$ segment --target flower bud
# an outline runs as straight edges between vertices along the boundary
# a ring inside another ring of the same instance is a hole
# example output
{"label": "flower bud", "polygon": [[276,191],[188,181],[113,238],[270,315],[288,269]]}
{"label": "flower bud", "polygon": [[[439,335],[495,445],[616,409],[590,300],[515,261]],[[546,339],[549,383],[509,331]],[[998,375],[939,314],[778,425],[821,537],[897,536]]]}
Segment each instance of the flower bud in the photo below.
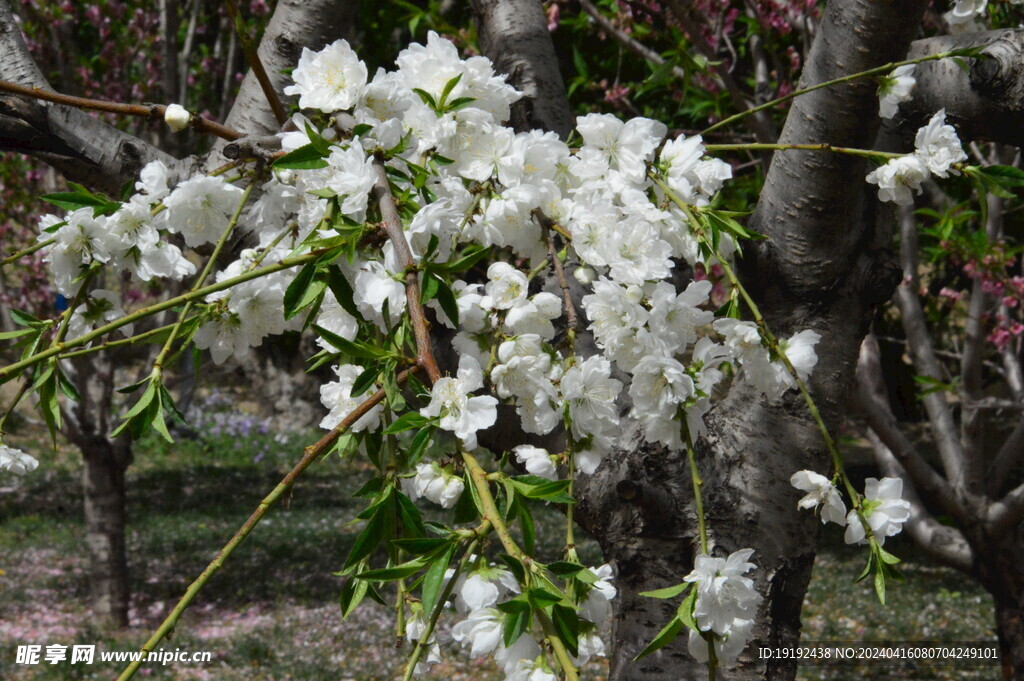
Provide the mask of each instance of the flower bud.
{"label": "flower bud", "polygon": [[593,269],[585,266],[581,266],[576,268],[573,274],[578,282],[584,285],[588,285],[592,283],[595,277],[595,273]]}
{"label": "flower bud", "polygon": [[626,298],[630,303],[637,304],[643,299],[643,292],[642,288],[634,284],[627,287],[625,295]]}
{"label": "flower bud", "polygon": [[166,124],[170,127],[173,132],[178,132],[188,127],[192,115],[183,107],[177,104],[171,104],[166,107],[164,118]]}

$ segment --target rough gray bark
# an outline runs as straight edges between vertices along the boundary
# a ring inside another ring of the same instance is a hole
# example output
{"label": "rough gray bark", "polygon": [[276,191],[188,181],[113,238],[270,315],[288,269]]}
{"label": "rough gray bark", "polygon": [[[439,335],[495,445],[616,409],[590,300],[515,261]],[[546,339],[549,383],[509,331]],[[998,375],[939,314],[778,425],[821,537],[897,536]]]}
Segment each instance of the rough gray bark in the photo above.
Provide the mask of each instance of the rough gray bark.
{"label": "rough gray bark", "polygon": [[[860,342],[874,306],[889,297],[899,275],[865,218],[865,167],[862,161],[818,153],[785,151],[776,153],[751,226],[770,238],[748,253],[743,274],[774,332],[782,338],[805,327],[819,331],[818,364],[810,387],[827,423],[836,426],[844,408]],[[789,484],[791,474],[804,467],[826,472],[831,467],[820,436],[799,397],[791,394],[778,405],[768,405],[747,390],[737,389],[708,416],[709,434],[697,451],[713,554],[723,556],[743,548],[755,548],[756,583],[765,600],[755,626],[756,637],[771,644],[797,641],[801,606],[814,557],[815,517],[795,511],[798,494]],[[589,530],[597,534],[608,557],[615,559],[619,569],[612,680],[706,679],[706,670],[685,656],[685,636],[650,659],[630,662],[666,621],[674,604],[644,602],[637,593],[677,583],[689,571],[697,533],[684,454],[656,452],[641,447],[610,458],[579,486],[579,516]],[[841,0],[829,3],[800,84],[806,86],[901,59],[906,52],[926,2],[887,3]],[[876,84],[862,81],[810,93],[795,100],[780,140],[784,143],[826,143],[864,147],[872,144],[877,126],[864,122],[877,120]],[[721,676],[728,679],[793,679],[796,665],[742,660],[745,665]],[[639,489],[640,505],[617,497],[615,489]]]}
{"label": "rough gray bark", "polygon": [[565,88],[541,3],[537,0],[473,0],[472,5],[477,26],[481,50],[493,61],[496,71],[507,74],[511,84],[524,93],[524,98],[513,105],[510,124],[516,130],[544,129],[554,131],[564,140],[574,128],[575,121],[566,99]]}
{"label": "rough gray bark", "polygon": [[[153,160],[161,160],[174,170],[180,164],[174,158],[136,137],[118,130],[83,111],[70,107],[5,94],[0,94],[0,151],[14,151],[34,156],[56,168],[67,178],[93,188],[116,195],[125,183],[133,182],[144,165]],[[48,90],[52,89],[30,55],[7,0],[0,0],[0,79]]]}
{"label": "rough gray bark", "polygon": [[907,57],[912,58],[963,48],[986,45],[982,53],[986,58],[967,59],[969,66],[966,72],[952,58],[920,63],[915,68],[917,83],[911,100],[902,104],[895,123],[903,137],[912,139],[915,131],[940,109],[946,109],[946,120],[954,125],[963,139],[996,141],[1016,146],[1024,146],[1024,127],[1020,123],[1024,113],[1024,29],[981,32],[955,36],[944,36],[914,41]]}

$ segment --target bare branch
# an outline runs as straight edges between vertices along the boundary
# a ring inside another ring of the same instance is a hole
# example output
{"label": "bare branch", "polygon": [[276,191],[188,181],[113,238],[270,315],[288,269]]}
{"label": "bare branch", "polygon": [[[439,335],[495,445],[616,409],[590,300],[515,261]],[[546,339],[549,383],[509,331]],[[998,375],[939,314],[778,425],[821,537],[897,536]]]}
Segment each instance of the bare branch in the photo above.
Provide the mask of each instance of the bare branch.
{"label": "bare branch", "polygon": [[575,126],[575,119],[569,106],[553,43],[547,27],[547,20],[539,0],[472,0],[471,5],[473,9],[482,51],[494,64],[495,70],[508,76],[510,83],[524,93],[525,97],[513,105],[510,125],[517,130],[543,129],[555,132],[565,140]]}
{"label": "bare branch", "polygon": [[[908,340],[908,348],[916,370],[921,375],[942,381],[941,369],[933,350],[932,342],[918,295],[919,286],[918,269],[917,230],[914,213],[910,207],[901,207],[900,214],[901,239],[900,244],[901,260],[904,273],[904,281],[897,289],[895,300],[900,311],[902,324]],[[954,488],[960,488],[963,483],[965,456],[945,393],[933,390],[922,398],[925,405],[947,478]]]}
{"label": "bare branch", "polygon": [[[143,166],[152,160],[161,160],[176,173],[185,165],[142,140],[119,130],[74,107],[45,103],[16,96],[0,97],[0,150],[11,150],[32,155],[51,165],[70,179],[115,195],[123,185],[134,180]],[[51,91],[50,86],[29,53],[18,25],[14,20],[8,0],[0,0],[0,78],[20,85]]]}
{"label": "bare branch", "polygon": [[[67,95],[35,87],[27,87],[0,79],[0,90],[30,98],[87,110],[98,111],[163,121],[167,106],[158,104],[127,104]],[[226,140],[232,141],[239,138],[241,134],[216,122],[193,114],[189,122],[190,126],[201,132],[214,135]]]}
{"label": "bare branch", "polygon": [[[283,125],[287,119],[287,115],[279,97],[253,44],[239,13],[236,0],[225,0],[226,7],[248,63],[267,100],[268,104],[275,116],[279,125]],[[230,75],[231,67],[231,61],[229,58],[227,71]]]}
{"label": "bare branch", "polygon": [[989,526],[988,533],[993,536],[997,536],[1008,531],[1024,519],[1024,484],[1021,484],[1010,492],[1001,500],[990,505],[986,517]]}
{"label": "bare branch", "polygon": [[[961,376],[962,388],[965,399],[961,416],[962,443],[964,450],[966,483],[972,492],[981,493],[984,484],[983,477],[986,466],[984,458],[984,434],[985,416],[984,411],[973,405],[983,399],[983,361],[987,338],[985,317],[993,303],[993,297],[984,290],[982,278],[977,276],[972,283],[961,366]],[[989,243],[995,243],[1002,234],[1004,201],[1000,198],[990,194],[983,199],[987,202],[987,223],[984,227]]]}
{"label": "bare branch", "polygon": [[990,493],[997,494],[1001,489],[1005,488],[1006,482],[1014,468],[1024,457],[1024,418],[1021,419],[991,462],[988,473],[989,489]]}
{"label": "bare branch", "polygon": [[873,435],[908,474],[914,485],[939,502],[944,509],[956,518],[964,518],[964,509],[949,485],[922,457],[913,445],[900,430],[887,402],[878,345],[873,335],[869,334],[863,341],[856,372],[858,388],[853,395],[857,409],[862,413]]}

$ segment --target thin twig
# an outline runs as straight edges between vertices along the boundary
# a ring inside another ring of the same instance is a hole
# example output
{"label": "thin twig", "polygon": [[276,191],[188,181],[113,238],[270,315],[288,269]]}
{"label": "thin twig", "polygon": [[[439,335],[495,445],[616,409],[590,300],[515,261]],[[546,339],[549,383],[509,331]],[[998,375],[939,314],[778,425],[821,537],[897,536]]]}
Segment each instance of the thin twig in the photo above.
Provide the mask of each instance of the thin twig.
{"label": "thin twig", "polygon": [[269,78],[264,66],[240,16],[235,0],[225,0],[225,6],[233,22],[235,30],[241,43],[246,59],[262,90],[279,124],[283,125],[289,118]]}
{"label": "thin twig", "polygon": [[[35,87],[22,86],[8,81],[0,80],[0,90],[32,98],[82,109],[147,118],[151,120],[163,120],[167,106],[159,104],[127,104],[86,98],[62,94]],[[241,133],[219,123],[193,114],[189,124],[200,132],[214,135],[230,141],[242,137]]]}

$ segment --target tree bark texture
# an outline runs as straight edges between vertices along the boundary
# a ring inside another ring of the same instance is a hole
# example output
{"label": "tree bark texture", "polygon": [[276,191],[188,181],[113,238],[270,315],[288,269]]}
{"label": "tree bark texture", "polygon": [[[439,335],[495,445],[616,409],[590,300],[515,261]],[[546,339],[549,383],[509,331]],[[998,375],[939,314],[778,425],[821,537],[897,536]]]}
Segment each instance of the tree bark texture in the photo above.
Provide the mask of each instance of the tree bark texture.
{"label": "tree bark texture", "polygon": [[124,441],[111,442],[103,438],[97,438],[91,443],[81,448],[84,459],[83,479],[86,526],[86,540],[89,556],[89,573],[93,615],[102,625],[115,628],[128,627],[129,591],[125,533],[126,520],[125,499],[125,472],[131,460],[130,445]]}
{"label": "tree bark texture", "polygon": [[[124,184],[134,181],[143,166],[153,160],[162,160],[173,170],[181,166],[177,160],[135,136],[122,132],[85,112],[71,107],[32,100],[4,93],[0,95],[0,151],[14,151],[31,155],[51,165],[69,179],[116,196]],[[52,89],[30,55],[7,0],[0,0],[0,79],[48,90]]]}
{"label": "tree bark texture", "polygon": [[[819,360],[809,388],[833,430],[844,408],[860,344],[875,306],[888,298],[899,279],[898,267],[872,231],[863,161],[821,153],[787,151],[776,153],[751,226],[770,238],[748,249],[742,275],[776,335],[783,339],[798,329],[813,329],[822,335],[816,349]],[[813,514],[796,510],[799,493],[788,484],[791,474],[805,467],[826,473],[831,467],[822,439],[800,397],[793,391],[774,406],[739,384],[708,416],[709,434],[698,445],[698,458],[712,554],[720,556],[751,547],[758,569],[751,574],[764,600],[756,621],[755,638],[772,645],[798,641],[801,606],[813,564],[817,520]],[[652,602],[637,593],[679,583],[690,569],[698,537],[693,496],[685,454],[637,446],[610,458],[578,487],[579,517],[617,566],[618,578],[611,678],[617,681],[707,679],[706,665],[697,665],[685,654],[685,634],[668,647],[638,662],[631,661],[668,620],[676,603]],[[895,3],[837,0],[828,5],[801,81],[801,88],[903,58],[927,3],[920,1]],[[795,99],[779,142],[871,146],[877,129],[876,84],[868,79],[809,93]],[[793,679],[797,668],[790,662],[767,663],[741,657],[742,666],[719,676],[725,679]],[[627,500],[615,491],[627,490]]]}
{"label": "tree bark texture", "polygon": [[920,63],[915,68],[916,85],[911,100],[900,105],[900,112],[893,123],[903,137],[912,140],[915,133],[937,110],[946,109],[946,120],[957,128],[962,140],[992,141],[1024,147],[1024,127],[1020,124],[1024,113],[1024,30],[1014,29],[981,32],[955,36],[943,36],[914,41],[907,57],[912,58],[958,49],[985,45],[981,57],[962,60],[968,64],[966,70],[951,58]]}
{"label": "tree bark texture", "polygon": [[567,102],[564,83],[559,70],[559,64],[547,26],[547,20],[539,0],[473,0],[472,4],[477,26],[481,49],[494,63],[495,70],[509,76],[509,82],[525,95],[512,108],[510,125],[517,131],[540,129],[555,131],[564,141],[575,126],[575,119]]}

